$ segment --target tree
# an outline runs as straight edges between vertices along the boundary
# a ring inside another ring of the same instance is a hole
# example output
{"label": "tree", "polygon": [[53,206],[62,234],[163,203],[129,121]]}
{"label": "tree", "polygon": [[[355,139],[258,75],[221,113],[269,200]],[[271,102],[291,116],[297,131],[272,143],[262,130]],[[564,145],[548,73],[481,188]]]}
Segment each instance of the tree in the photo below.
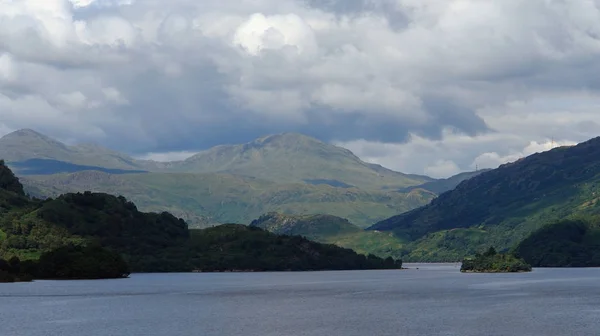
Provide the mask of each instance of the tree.
{"label": "tree", "polygon": [[0,189],[7,190],[24,196],[25,194],[23,186],[18,179],[10,169],[5,164],[4,160],[0,160]]}
{"label": "tree", "polygon": [[491,247],[484,253],[484,256],[489,257],[493,256],[497,254],[497,252],[493,246],[489,246]]}

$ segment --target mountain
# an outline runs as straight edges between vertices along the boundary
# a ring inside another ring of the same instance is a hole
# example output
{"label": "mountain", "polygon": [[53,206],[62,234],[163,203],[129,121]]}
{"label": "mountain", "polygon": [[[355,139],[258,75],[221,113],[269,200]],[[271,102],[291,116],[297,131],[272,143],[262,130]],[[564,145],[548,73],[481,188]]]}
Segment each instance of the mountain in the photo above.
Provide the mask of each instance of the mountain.
{"label": "mountain", "polygon": [[344,218],[328,215],[292,215],[277,213],[268,213],[251,222],[250,226],[258,227],[277,234],[295,235],[299,235],[318,242],[332,244],[351,249],[360,253],[367,254],[373,254],[382,257],[398,257],[402,245],[401,241],[392,234],[372,231],[365,231],[354,225]]}
{"label": "mountain", "polygon": [[385,188],[403,187],[421,184],[433,179],[423,176],[402,174],[382,167],[364,162],[346,149],[322,142],[316,139],[299,134],[291,133],[284,133],[264,137],[242,145],[218,146],[199,153],[181,162],[172,162],[170,170],[179,172],[198,173],[218,172],[259,178],[280,183],[328,184],[333,186],[352,187],[374,190]]}
{"label": "mountain", "polygon": [[36,197],[54,196],[67,192],[79,192],[87,190],[122,195],[133,201],[144,211],[168,211],[186,220],[193,227],[204,227],[221,223],[247,223],[265,213],[274,211],[295,214],[331,214],[346,218],[362,227],[366,227],[377,221],[401,212],[407,211],[430,201],[436,195],[420,190],[404,193],[337,188],[326,185],[282,184],[255,178],[224,174],[180,174],[170,173],[124,174],[116,175],[93,171],[77,172],[79,173],[36,176],[27,176],[22,179],[28,193]]}
{"label": "mountain", "polygon": [[[29,129],[22,129],[6,135],[0,139],[0,157],[9,164],[27,161],[33,159],[42,159],[37,163],[44,163],[44,160],[51,160],[79,165],[128,170],[145,170],[142,163],[124,154],[93,145],[68,146],[49,137]],[[26,166],[32,168],[36,166],[29,164]]]}
{"label": "mountain", "polygon": [[289,133],[267,136],[246,144],[220,146],[201,152],[186,160],[163,163],[137,160],[127,155],[94,145],[69,146],[31,130],[20,130],[0,138],[0,158],[6,158],[7,163],[24,181],[28,194],[42,198],[72,192],[92,191],[119,194],[135,201],[143,211],[169,211],[184,219],[194,227],[205,227],[222,223],[246,223],[266,212],[277,211],[295,214],[312,214],[325,213],[346,218],[364,228],[377,221],[424,204],[436,196],[425,190],[397,193],[393,190],[432,181],[426,177],[395,172],[380,166],[363,162],[349,151],[300,134]]}
{"label": "mountain", "polygon": [[368,230],[390,231],[406,241],[410,241],[408,260],[457,260],[493,245],[502,249],[509,249],[532,232],[553,221],[575,214],[597,214],[600,210],[600,138],[596,138],[575,146],[555,148],[549,151],[532,155],[463,181],[453,190],[442,194],[428,205],[390,218],[374,225]]}
{"label": "mountain", "polygon": [[142,170],[135,170],[121,169],[107,168],[95,166],[90,166],[74,164],[66,162],[49,159],[30,159],[18,162],[14,162],[10,165],[22,175],[48,175],[64,173],[71,173],[85,171],[98,171],[113,174],[121,174],[142,173],[147,172]]}
{"label": "mountain", "polygon": [[118,174],[134,171],[185,173],[223,173],[263,179],[279,183],[325,184],[345,188],[356,187],[367,190],[376,190],[407,187],[433,181],[430,177],[399,173],[380,166],[364,162],[347,149],[335,146],[301,134],[287,133],[267,136],[245,144],[218,146],[201,152],[185,160],[162,163],[135,159],[127,155],[95,145],[85,145],[69,146],[32,130],[24,129],[6,135],[0,139],[0,157],[21,175],[48,174],[95,170]]}
{"label": "mountain", "polygon": [[[141,213],[134,204],[123,197],[91,192],[64,194],[52,199],[40,200],[27,198],[19,187],[19,181],[4,163],[0,163],[0,260],[9,260],[9,265],[0,262],[0,281],[15,281],[22,273],[42,275],[37,278],[83,278],[106,277],[121,277],[131,271],[140,272],[253,270],[258,271],[365,269],[380,269],[401,268],[401,261],[360,255],[351,250],[312,242],[304,238],[276,235],[258,228],[252,228],[241,225],[224,225],[204,230],[189,230],[186,223],[166,212],[158,213]],[[22,259],[28,270],[36,269],[32,272],[23,272],[18,266]]]}

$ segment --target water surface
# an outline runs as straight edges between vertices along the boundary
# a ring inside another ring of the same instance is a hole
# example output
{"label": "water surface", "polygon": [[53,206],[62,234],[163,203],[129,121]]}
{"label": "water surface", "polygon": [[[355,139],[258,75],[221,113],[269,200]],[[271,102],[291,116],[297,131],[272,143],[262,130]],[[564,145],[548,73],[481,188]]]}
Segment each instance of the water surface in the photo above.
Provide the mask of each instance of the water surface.
{"label": "water surface", "polygon": [[0,284],[0,335],[5,336],[106,336],[113,335],[144,336],[155,335],[176,336],[180,335],[223,336],[317,335],[338,336],[366,335],[371,336],[398,335],[520,335],[560,336],[569,335],[597,335],[600,328],[600,269],[535,269],[532,273],[510,274],[460,274],[457,265],[407,265],[410,270],[284,273],[158,274],[134,274],[129,279],[88,281],[37,281],[32,283]]}

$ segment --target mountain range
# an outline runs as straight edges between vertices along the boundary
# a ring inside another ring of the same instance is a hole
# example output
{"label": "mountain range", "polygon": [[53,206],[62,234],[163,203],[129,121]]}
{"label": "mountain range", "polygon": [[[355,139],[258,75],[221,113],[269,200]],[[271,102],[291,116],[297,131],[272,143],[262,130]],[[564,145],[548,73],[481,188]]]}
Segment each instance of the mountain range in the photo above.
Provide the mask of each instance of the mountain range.
{"label": "mountain range", "polygon": [[494,247],[502,251],[520,256],[536,267],[582,266],[600,266],[600,156],[600,138],[595,138],[575,146],[561,147],[527,157],[492,170],[483,171],[461,182],[456,188],[442,193],[426,205],[381,221],[365,230],[361,230],[344,219],[331,216],[292,216],[280,214],[265,214],[250,224],[277,233],[298,234],[320,242],[331,243],[365,253],[401,258],[406,261],[456,262]]}
{"label": "mountain range", "polygon": [[[399,257],[406,261],[457,261],[493,246],[502,252],[522,253],[535,265],[595,265],[600,259],[597,225],[600,211],[600,137],[573,146],[561,147],[526,157],[494,169],[463,173],[447,179],[434,179],[424,176],[399,173],[362,161],[349,151],[299,134],[288,133],[264,137],[246,144],[219,146],[199,153],[183,161],[161,162],[138,160],[126,155],[96,146],[69,146],[30,130],[21,130],[0,138],[0,158],[6,158],[19,175],[29,194],[42,198],[67,192],[88,190],[123,195],[133,200],[145,211],[168,211],[186,220],[191,227],[210,226],[221,223],[249,224],[279,234],[301,235],[317,241],[350,248],[365,254]],[[536,247],[538,242],[552,237],[552,258],[545,258],[546,253]],[[572,219],[583,217],[583,222]]]}
{"label": "mountain range", "polygon": [[367,190],[372,190],[400,188],[417,185],[435,180],[426,176],[399,173],[377,165],[364,162],[347,149],[331,145],[310,137],[294,133],[286,133],[266,136],[245,144],[235,145],[221,145],[198,153],[183,161],[161,162],[134,159],[130,156],[95,145],[83,145],[69,146],[32,130],[25,129],[8,134],[0,139],[0,156],[7,162],[12,164],[20,173],[27,174],[31,171],[43,174],[66,172],[74,170],[91,170],[98,168],[114,173],[151,172],[174,173],[219,173],[258,178],[280,183],[328,184],[337,187],[355,187]]}
{"label": "mountain range", "polygon": [[[440,189],[435,181],[443,181],[443,188],[452,188],[452,183],[423,176],[399,173],[377,165],[364,162],[349,151],[300,134],[288,133],[267,136],[244,144],[219,146],[203,151],[183,161],[159,162],[136,159],[128,155],[94,145],[69,146],[35,131],[23,129],[0,138],[0,155],[22,180],[29,194],[38,197],[53,197],[66,192],[92,191],[119,194],[131,199],[144,211],[169,211],[185,220],[193,227],[206,227],[221,223],[247,223],[265,213],[274,211],[292,214],[329,214],[346,218],[363,228],[383,219],[425,204],[435,197]],[[425,184],[438,192],[418,187]]]}

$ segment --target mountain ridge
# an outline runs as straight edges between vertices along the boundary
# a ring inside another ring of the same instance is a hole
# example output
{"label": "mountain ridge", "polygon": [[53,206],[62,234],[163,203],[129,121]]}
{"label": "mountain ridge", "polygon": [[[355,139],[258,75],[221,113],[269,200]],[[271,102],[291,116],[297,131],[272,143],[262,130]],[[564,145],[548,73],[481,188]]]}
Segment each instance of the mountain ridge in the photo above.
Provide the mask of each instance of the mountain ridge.
{"label": "mountain ridge", "polygon": [[83,165],[89,165],[117,169],[138,169],[142,168],[133,158],[127,155],[98,146],[93,148],[89,145],[75,146],[69,146],[50,137],[30,129],[21,129],[6,135],[0,138],[0,157],[8,163],[25,161],[31,159],[48,159]]}
{"label": "mountain ridge", "polygon": [[416,185],[434,180],[426,176],[400,173],[381,166],[365,162],[348,150],[299,133],[284,133],[268,135],[243,144],[231,145],[220,145],[199,152],[184,160],[165,162],[137,159],[125,154],[92,144],[70,146],[30,129],[23,129],[8,134],[0,139],[0,158],[4,158],[17,172],[25,174],[29,171],[44,171],[46,167],[34,164],[22,166],[24,162],[32,159],[45,160],[53,160],[83,166],[113,169],[167,173],[222,173],[261,178],[280,183],[307,183],[313,180],[330,181],[334,185],[344,185],[373,190],[388,187],[404,187]]}
{"label": "mountain ridge", "polygon": [[271,180],[282,183],[293,183],[316,179],[335,181],[360,188],[377,189],[392,185],[405,186],[419,184],[433,180],[430,177],[400,173],[381,166],[368,163],[363,161],[349,150],[297,133],[281,133],[262,137],[244,144],[234,145],[221,145],[200,152],[185,160],[176,162],[171,164],[171,169],[180,172],[220,172],[246,176],[251,176]]}
{"label": "mountain ridge", "polygon": [[426,205],[379,222],[368,228],[368,230],[388,231],[411,242],[409,260],[456,260],[492,245],[504,249],[508,249],[534,231],[550,222],[576,214],[595,214],[600,212],[600,203],[596,201],[600,195],[600,136],[574,146],[565,146],[532,155],[483,173],[462,182],[453,190],[443,193]]}

